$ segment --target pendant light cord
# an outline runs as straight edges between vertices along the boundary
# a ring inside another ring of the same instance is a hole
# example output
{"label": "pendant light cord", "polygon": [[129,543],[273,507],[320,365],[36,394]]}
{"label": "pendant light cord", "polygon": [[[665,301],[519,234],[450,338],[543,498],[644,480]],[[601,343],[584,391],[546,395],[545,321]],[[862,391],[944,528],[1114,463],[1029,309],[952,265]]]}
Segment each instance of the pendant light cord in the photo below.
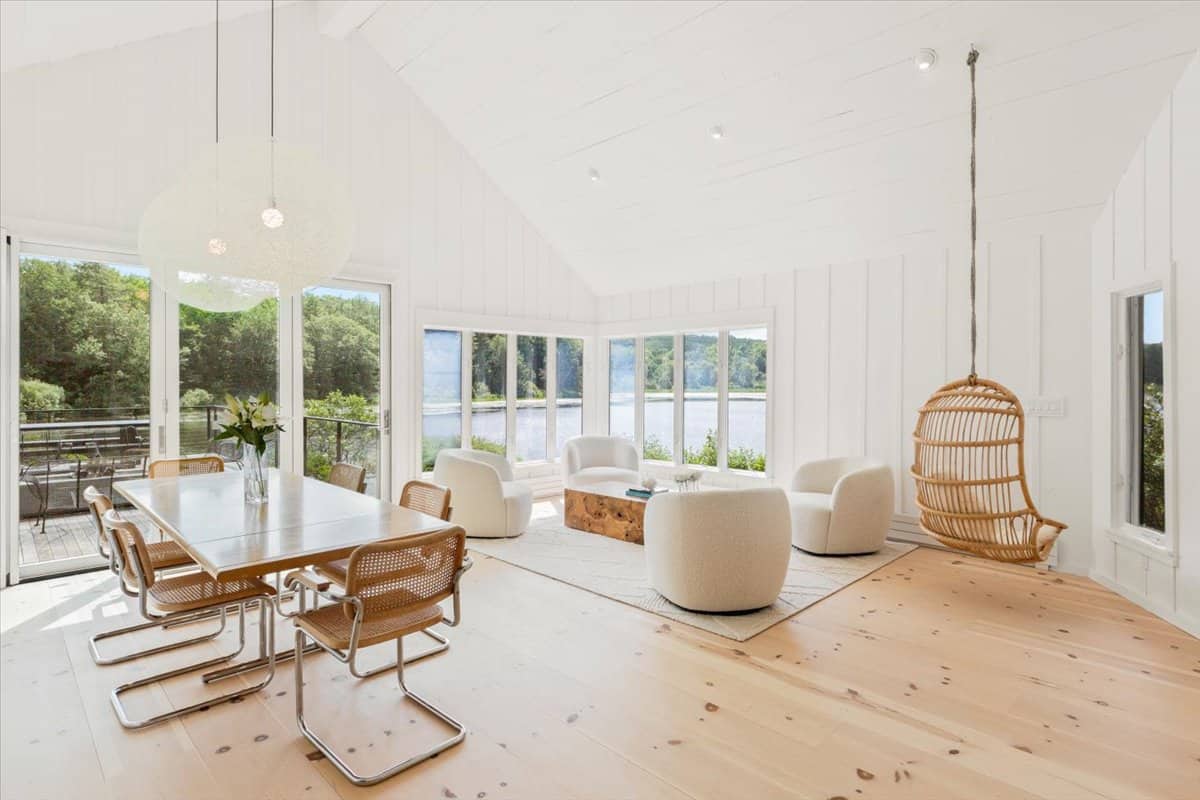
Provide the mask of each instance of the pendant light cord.
{"label": "pendant light cord", "polygon": [[971,95],[970,110],[970,139],[971,143],[970,172],[971,201],[970,220],[971,255],[970,260],[970,332],[971,366],[968,378],[971,384],[975,383],[977,378],[976,363],[977,335],[976,306],[976,251],[977,229],[976,186],[976,142],[977,120],[976,85],[976,64],[980,53],[972,46],[966,61],[970,72]]}
{"label": "pendant light cord", "polygon": [[275,93],[275,0],[271,0],[270,31],[270,135],[273,142],[275,135],[275,109],[274,105]]}
{"label": "pendant light cord", "polygon": [[215,89],[214,110],[214,118],[215,122],[214,127],[215,143],[219,144],[220,140],[219,133],[219,119],[220,107],[219,102],[220,82],[219,78],[220,74],[219,69],[220,40],[219,31],[219,8],[220,0],[215,0],[215,25],[214,48],[214,85]]}

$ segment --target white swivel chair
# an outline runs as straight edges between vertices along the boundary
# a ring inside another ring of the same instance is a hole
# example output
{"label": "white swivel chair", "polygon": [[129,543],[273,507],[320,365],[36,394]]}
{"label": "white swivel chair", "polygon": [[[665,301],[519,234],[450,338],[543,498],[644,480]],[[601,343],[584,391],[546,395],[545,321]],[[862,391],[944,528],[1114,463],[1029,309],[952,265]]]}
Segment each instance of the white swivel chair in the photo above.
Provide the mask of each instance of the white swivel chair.
{"label": "white swivel chair", "polygon": [[871,459],[847,457],[810,462],[801,466],[794,475],[787,497],[790,506],[792,526],[792,544],[808,553],[845,555],[876,552],[884,546],[894,507],[894,484],[891,468]]}
{"label": "white swivel chair", "polygon": [[742,490],[665,493],[649,499],[644,518],[644,549],[652,587],[669,601],[685,609],[706,612],[731,612],[748,611],[771,605],[778,597],[786,577],[791,551],[791,531],[786,495],[780,488],[759,488]]}
{"label": "white swivel chair", "polygon": [[638,454],[634,445],[624,438],[609,436],[578,436],[568,440],[564,446],[563,461],[565,486],[579,486],[604,482],[619,482],[635,486],[640,484]]}
{"label": "white swivel chair", "polygon": [[512,467],[504,456],[471,449],[444,449],[437,454],[434,470],[434,482],[451,489],[452,507],[449,521],[464,528],[468,537],[485,538],[516,537],[527,529],[532,513],[532,491],[528,486],[515,480]]}

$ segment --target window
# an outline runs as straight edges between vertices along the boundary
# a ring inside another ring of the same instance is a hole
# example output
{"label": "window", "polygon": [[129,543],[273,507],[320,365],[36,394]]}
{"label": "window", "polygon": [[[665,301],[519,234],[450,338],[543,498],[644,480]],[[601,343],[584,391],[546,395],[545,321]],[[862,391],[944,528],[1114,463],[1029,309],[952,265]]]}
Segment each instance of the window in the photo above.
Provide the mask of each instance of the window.
{"label": "window", "polygon": [[504,455],[507,451],[507,337],[503,334],[475,332],[472,338],[472,363],[471,448]]}
{"label": "window", "polygon": [[766,436],[767,430],[766,419],[767,330],[760,328],[751,330],[731,331],[728,337],[728,448],[727,461],[729,469],[765,472]]}
{"label": "window", "polygon": [[[278,326],[279,306],[277,298],[269,297],[245,311],[213,312],[179,302],[179,450],[181,455],[217,453],[227,460],[237,460],[240,456],[231,440],[215,440],[214,436],[221,430],[216,417],[225,404],[226,393],[239,398],[264,394],[278,403],[279,349]],[[268,442],[267,457],[270,464],[278,466],[277,439]]]}
{"label": "window", "polygon": [[[18,278],[20,341],[18,388],[19,438],[17,475],[4,477],[17,483],[18,549],[15,568],[76,568],[96,553],[93,534],[76,536],[76,531],[91,530],[80,489],[92,484],[121,505],[123,499],[113,491],[113,483],[143,477],[150,453],[151,365],[151,308],[149,271],[140,267],[21,253]],[[7,530],[9,518],[0,523]]]}
{"label": "window", "polygon": [[684,371],[684,462],[688,464],[714,467],[718,466],[718,392],[719,338],[716,333],[687,334],[683,337]]}
{"label": "window", "polygon": [[635,388],[635,339],[612,339],[609,344],[609,394],[610,398],[609,431],[610,435],[623,437],[631,440],[635,440],[634,400]]}
{"label": "window", "polygon": [[432,470],[437,453],[443,449],[461,447],[462,437],[462,333],[458,331],[429,329],[424,332],[423,353],[422,457],[422,470]]}
{"label": "window", "polygon": [[[768,409],[767,378],[769,360],[767,327],[740,329],[614,339],[609,341],[610,433],[635,440],[639,430],[644,460],[759,473],[767,472]],[[639,387],[632,378],[639,373],[643,379]]]}
{"label": "window", "polygon": [[1127,298],[1128,340],[1125,347],[1128,358],[1128,461],[1126,469],[1129,476],[1126,521],[1133,525],[1161,533],[1166,530],[1163,340],[1163,294],[1161,290]]}
{"label": "window", "polygon": [[555,364],[556,386],[556,439],[555,456],[561,454],[566,441],[573,437],[582,435],[583,361],[583,340],[576,338],[557,338],[556,343],[556,360]]}
{"label": "window", "polygon": [[383,324],[383,291],[378,289],[321,286],[305,289],[301,297],[304,412],[302,432],[305,474],[327,481],[333,463],[350,462],[366,468],[366,493],[378,497],[380,492],[381,386],[381,331]]}
{"label": "window", "polygon": [[[519,463],[554,461],[566,440],[582,433],[583,369],[584,339],[494,332],[424,329],[422,470],[432,471],[439,450],[465,446],[507,456]],[[470,392],[470,414],[463,415],[463,390]],[[464,342],[471,343],[464,354]]]}
{"label": "window", "polygon": [[675,336],[648,336],[644,341],[644,428],[643,457],[648,460],[674,463],[674,406]]}
{"label": "window", "polygon": [[529,336],[517,336],[516,461],[538,461],[547,459],[547,337]]}

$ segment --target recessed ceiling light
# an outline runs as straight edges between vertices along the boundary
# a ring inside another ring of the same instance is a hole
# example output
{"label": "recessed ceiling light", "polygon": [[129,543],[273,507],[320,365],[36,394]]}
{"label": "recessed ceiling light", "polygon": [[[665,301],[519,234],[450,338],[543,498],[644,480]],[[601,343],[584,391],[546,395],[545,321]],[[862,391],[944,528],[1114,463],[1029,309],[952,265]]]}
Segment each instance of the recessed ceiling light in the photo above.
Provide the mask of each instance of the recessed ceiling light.
{"label": "recessed ceiling light", "polygon": [[600,175],[598,171],[594,168],[590,168],[588,172],[588,176],[591,182],[596,183],[600,181]]}
{"label": "recessed ceiling light", "polygon": [[721,140],[725,137],[725,133],[723,127],[719,125],[712,127],[709,132],[710,137],[714,140],[718,141]]}
{"label": "recessed ceiling light", "polygon": [[923,72],[928,72],[934,69],[937,61],[937,55],[935,50],[927,48],[921,48],[914,58],[914,63],[918,71]]}

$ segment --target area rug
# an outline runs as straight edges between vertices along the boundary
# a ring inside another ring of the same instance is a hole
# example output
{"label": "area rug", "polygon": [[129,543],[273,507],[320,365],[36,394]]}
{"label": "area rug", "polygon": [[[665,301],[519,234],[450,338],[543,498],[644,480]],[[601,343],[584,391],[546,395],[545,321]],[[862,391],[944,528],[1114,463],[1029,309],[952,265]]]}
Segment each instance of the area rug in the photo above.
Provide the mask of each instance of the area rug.
{"label": "area rug", "polygon": [[650,587],[642,546],[568,528],[557,518],[536,520],[525,534],[512,539],[469,539],[467,548],[530,571],[636,607],[677,622],[693,626],[735,641],[747,640],[916,548],[912,544],[888,542],[879,553],[859,556],[835,557],[813,556],[792,548],[788,572],[780,598],[771,606],[750,613],[734,615],[691,612],[673,605]]}

